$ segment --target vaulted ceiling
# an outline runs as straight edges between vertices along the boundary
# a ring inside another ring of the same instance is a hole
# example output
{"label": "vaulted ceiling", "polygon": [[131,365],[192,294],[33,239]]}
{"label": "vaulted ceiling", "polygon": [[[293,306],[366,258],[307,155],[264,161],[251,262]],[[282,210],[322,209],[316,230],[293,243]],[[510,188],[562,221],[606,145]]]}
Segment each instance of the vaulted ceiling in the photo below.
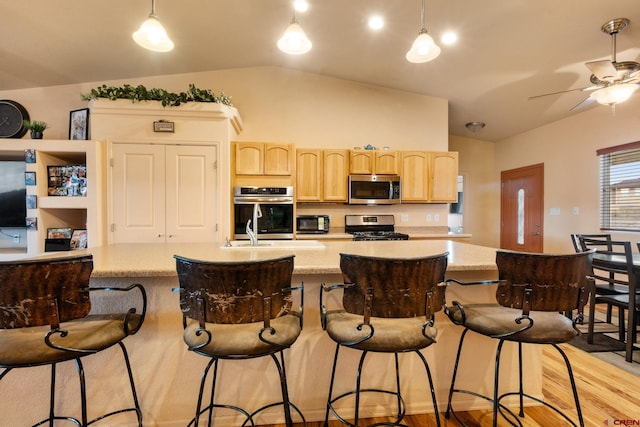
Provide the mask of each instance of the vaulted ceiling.
{"label": "vaulted ceiling", "polygon": [[[640,0],[426,0],[426,27],[436,41],[447,29],[458,32],[458,44],[442,47],[442,54],[431,63],[415,64],[406,61],[405,54],[420,30],[420,0],[309,0],[310,10],[296,16],[313,44],[312,50],[303,56],[289,56],[277,50],[276,43],[292,18],[292,1],[285,0],[156,0],[156,13],[176,45],[170,53],[151,53],[134,44],[131,35],[151,11],[151,0],[65,1],[37,0],[16,1],[0,0],[0,91],[14,89],[255,66],[279,66],[449,99],[450,133],[489,140],[498,140],[577,113],[569,111],[589,94],[578,90],[528,101],[529,96],[589,86],[590,73],[584,62],[611,58],[611,38],[599,28],[609,19],[628,17],[632,23],[617,37],[617,61],[640,61]],[[367,28],[367,17],[376,12],[385,18],[385,28],[375,33]],[[463,126],[468,121],[484,121],[488,126],[474,134]],[[595,104],[587,108],[609,108]]]}

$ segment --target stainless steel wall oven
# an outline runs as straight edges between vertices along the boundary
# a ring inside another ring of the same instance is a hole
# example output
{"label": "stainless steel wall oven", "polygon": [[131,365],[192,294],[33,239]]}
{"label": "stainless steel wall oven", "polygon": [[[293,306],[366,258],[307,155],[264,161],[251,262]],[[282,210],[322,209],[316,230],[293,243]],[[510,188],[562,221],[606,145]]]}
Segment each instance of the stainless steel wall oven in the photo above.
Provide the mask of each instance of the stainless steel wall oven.
{"label": "stainless steel wall oven", "polygon": [[[241,187],[234,187],[234,239],[250,239],[247,229],[257,231],[257,237],[265,239],[293,239],[294,227],[295,225],[293,187],[264,187],[245,186]],[[253,227],[257,222],[257,228]]]}

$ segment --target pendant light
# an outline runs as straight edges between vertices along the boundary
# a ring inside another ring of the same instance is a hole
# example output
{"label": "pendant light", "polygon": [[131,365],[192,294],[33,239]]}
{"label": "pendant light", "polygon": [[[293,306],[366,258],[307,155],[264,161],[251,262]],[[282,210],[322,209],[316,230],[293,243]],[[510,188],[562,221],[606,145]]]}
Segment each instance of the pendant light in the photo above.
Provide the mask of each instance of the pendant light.
{"label": "pendant light", "polygon": [[421,29],[418,36],[414,42],[411,48],[406,54],[406,58],[409,62],[416,63],[424,63],[432,60],[438,57],[441,51],[440,47],[436,44],[432,38],[427,32],[425,25],[425,0],[422,0],[421,19]]}
{"label": "pendant light", "polygon": [[311,49],[312,45],[311,41],[307,37],[298,22],[295,15],[295,9],[294,11],[292,20],[282,37],[278,41],[277,45],[280,50],[288,54],[295,55],[299,55],[307,53]]}
{"label": "pendant light", "polygon": [[168,36],[163,26],[159,21],[155,12],[155,0],[152,0],[152,5],[151,12],[147,20],[145,20],[137,31],[132,34],[134,41],[141,46],[149,50],[157,52],[166,52],[170,51],[174,48],[174,44]]}

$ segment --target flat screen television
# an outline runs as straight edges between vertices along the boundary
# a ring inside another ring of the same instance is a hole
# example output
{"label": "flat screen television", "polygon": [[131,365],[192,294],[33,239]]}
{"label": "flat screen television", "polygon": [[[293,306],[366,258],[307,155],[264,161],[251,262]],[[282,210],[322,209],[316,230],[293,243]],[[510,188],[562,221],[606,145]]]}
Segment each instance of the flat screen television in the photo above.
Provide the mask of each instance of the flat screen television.
{"label": "flat screen television", "polygon": [[24,161],[0,160],[0,227],[26,227],[26,197],[25,174],[26,167]]}

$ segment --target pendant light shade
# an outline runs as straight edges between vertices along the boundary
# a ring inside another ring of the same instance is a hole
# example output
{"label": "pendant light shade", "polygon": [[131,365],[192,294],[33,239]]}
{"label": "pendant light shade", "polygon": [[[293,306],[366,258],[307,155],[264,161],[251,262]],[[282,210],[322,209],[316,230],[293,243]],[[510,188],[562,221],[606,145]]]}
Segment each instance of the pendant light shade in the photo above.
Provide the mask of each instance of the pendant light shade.
{"label": "pendant light shade", "polygon": [[132,34],[133,40],[141,46],[149,50],[157,52],[166,52],[170,51],[174,48],[174,44],[168,36],[164,28],[155,15],[155,0],[152,0],[152,7],[151,12],[147,20],[145,20],[137,31]]}
{"label": "pendant light shade", "polygon": [[307,37],[302,28],[296,19],[294,11],[293,19],[283,35],[278,41],[277,45],[280,50],[288,54],[295,55],[305,54],[311,49],[312,45],[311,41]]}
{"label": "pendant light shade", "polygon": [[613,105],[627,101],[638,88],[638,84],[627,83],[625,84],[617,84],[605,87],[592,92],[590,96],[599,103],[605,105]]}
{"label": "pendant light shade", "polygon": [[441,51],[440,47],[436,44],[431,36],[427,32],[425,25],[425,0],[422,0],[421,19],[421,29],[418,36],[414,42],[411,48],[406,54],[406,58],[409,62],[416,63],[424,63],[432,60],[438,57]]}

